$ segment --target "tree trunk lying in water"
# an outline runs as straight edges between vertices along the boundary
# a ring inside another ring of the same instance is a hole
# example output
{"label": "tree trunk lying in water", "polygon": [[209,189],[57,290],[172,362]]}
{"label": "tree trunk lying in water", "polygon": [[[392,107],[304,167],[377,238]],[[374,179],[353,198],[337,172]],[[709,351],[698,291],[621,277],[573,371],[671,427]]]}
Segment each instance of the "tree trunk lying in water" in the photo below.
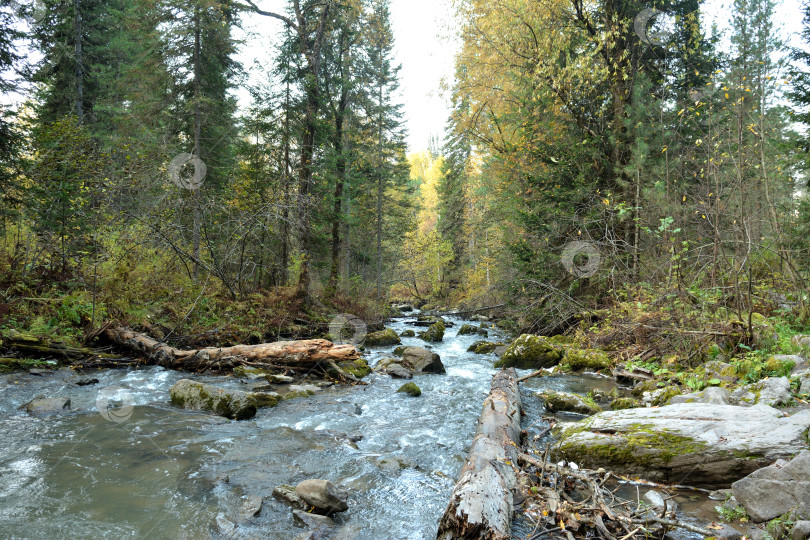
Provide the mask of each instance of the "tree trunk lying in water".
{"label": "tree trunk lying in water", "polygon": [[489,395],[484,402],[476,433],[467,458],[453,491],[450,502],[440,522],[437,538],[443,540],[462,538],[496,540],[509,539],[513,509],[513,499],[517,484],[516,474],[513,466],[517,461],[519,450],[521,407],[517,377],[514,368],[498,371],[494,376]]}
{"label": "tree trunk lying in water", "polygon": [[152,363],[168,368],[194,371],[213,370],[217,371],[228,370],[240,365],[285,369],[296,371],[317,371],[324,372],[338,362],[353,361],[359,359],[359,351],[352,345],[337,345],[325,339],[314,339],[294,341],[284,341],[254,345],[239,345],[221,348],[209,347],[193,350],[181,350],[160,342],[148,336],[125,328],[108,328],[104,333],[111,342],[145,356]]}

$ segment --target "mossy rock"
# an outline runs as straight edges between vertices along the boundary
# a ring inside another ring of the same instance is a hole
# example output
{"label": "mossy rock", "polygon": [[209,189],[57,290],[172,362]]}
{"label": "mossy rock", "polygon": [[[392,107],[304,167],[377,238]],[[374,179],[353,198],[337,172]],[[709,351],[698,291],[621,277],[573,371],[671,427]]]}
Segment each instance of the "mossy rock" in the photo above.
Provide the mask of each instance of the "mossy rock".
{"label": "mossy rock", "polygon": [[[360,379],[364,378],[372,372],[372,368],[370,367],[365,359],[361,358],[353,361],[346,361],[338,363],[337,365],[340,369],[348,374]],[[330,377],[337,379],[340,378],[340,373],[335,370],[330,366],[326,371]]]}
{"label": "mossy rock", "polygon": [[611,402],[610,406],[611,410],[621,410],[626,409],[637,408],[641,405],[639,401],[635,399],[628,397],[620,397]]}
{"label": "mossy rock", "polygon": [[408,347],[404,346],[398,346],[392,352],[393,356],[402,357],[404,350]]}
{"label": "mossy rock", "polygon": [[484,329],[470,324],[463,324],[459,329],[457,334],[458,336],[467,335],[480,335],[486,337],[488,336],[488,332]]}
{"label": "mossy rock", "polygon": [[633,396],[637,398],[641,398],[645,392],[653,392],[659,388],[657,382],[653,380],[649,380],[647,381],[639,382],[632,388],[631,392]]}
{"label": "mossy rock", "polygon": [[551,412],[572,412],[587,415],[592,415],[603,411],[598,405],[591,400],[575,394],[559,392],[547,391],[537,395],[545,401],[545,408]]}
{"label": "mossy rock", "polygon": [[405,393],[413,397],[419,397],[421,394],[421,390],[414,382],[409,382],[402,385],[397,391],[398,393],[400,392]]}
{"label": "mossy rock", "polygon": [[394,330],[390,328],[385,329],[377,332],[372,332],[366,335],[364,342],[366,346],[383,346],[400,344],[401,342],[400,338]]}
{"label": "mossy rock", "polygon": [[506,367],[513,367],[521,369],[539,369],[552,367],[560,363],[564,355],[563,351],[550,343],[544,337],[528,334],[523,334],[512,342],[498,361],[493,365],[497,368]]}
{"label": "mossy rock", "polygon": [[667,404],[674,396],[681,395],[682,393],[681,389],[677,386],[669,386],[662,388],[654,398],[651,404],[654,406],[662,406]]}
{"label": "mossy rock", "polygon": [[256,399],[250,394],[236,390],[227,390],[223,388],[186,379],[181,379],[169,390],[172,403],[185,409],[206,410],[225,417],[238,420],[248,419],[255,416],[257,407]]}
{"label": "mossy rock", "polygon": [[601,351],[589,349],[568,349],[565,354],[565,357],[562,363],[567,366],[572,370],[576,371],[585,370],[597,371],[609,368],[611,364],[611,360],[607,354]]}
{"label": "mossy rock", "polygon": [[488,354],[494,352],[496,348],[505,345],[502,343],[498,343],[483,341],[475,341],[467,350],[468,352],[472,352],[476,354]]}
{"label": "mossy rock", "polygon": [[414,330],[412,330],[408,329],[400,333],[400,337],[415,337],[416,335]]}
{"label": "mossy rock", "polygon": [[278,393],[274,392],[254,392],[249,395],[255,400],[257,408],[276,407],[281,398]]}
{"label": "mossy rock", "polygon": [[266,370],[250,366],[241,365],[234,367],[233,371],[233,375],[236,377],[250,379],[250,380],[264,378],[269,374]]}
{"label": "mossy rock", "polygon": [[445,324],[441,321],[437,321],[429,326],[427,331],[424,332],[419,335],[420,338],[427,342],[442,342],[445,330]]}

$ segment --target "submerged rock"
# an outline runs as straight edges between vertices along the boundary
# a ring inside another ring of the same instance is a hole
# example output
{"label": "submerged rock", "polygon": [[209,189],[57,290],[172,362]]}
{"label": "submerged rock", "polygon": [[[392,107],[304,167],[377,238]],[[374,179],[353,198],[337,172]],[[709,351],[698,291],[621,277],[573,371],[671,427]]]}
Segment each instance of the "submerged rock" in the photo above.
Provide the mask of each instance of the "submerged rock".
{"label": "submerged rock", "polygon": [[563,356],[563,351],[549,343],[547,339],[543,337],[529,334],[523,334],[510,344],[499,360],[493,365],[497,368],[504,367],[513,367],[521,369],[539,369],[552,367],[560,363]]}
{"label": "submerged rock", "polygon": [[769,466],[755,471],[746,477],[732,484],[732,493],[738,502],[755,523],[771,520],[799,507],[803,507],[810,510],[810,451],[804,450],[789,462],[780,460]]}
{"label": "submerged rock", "polygon": [[419,337],[425,341],[430,342],[442,342],[445,330],[445,324],[441,321],[437,321],[429,326],[425,332],[419,334]]}
{"label": "submerged rock", "polygon": [[206,410],[228,418],[240,420],[252,418],[256,414],[257,404],[255,398],[249,394],[238,390],[227,390],[223,388],[186,379],[182,379],[169,389],[172,403],[185,409]]}
{"label": "submerged rock", "polygon": [[394,330],[390,328],[381,331],[368,333],[365,338],[364,344],[367,346],[376,346],[395,345],[401,343],[401,340]]}
{"label": "submerged rock", "polygon": [[295,492],[302,500],[327,514],[346,511],[348,508],[348,491],[337,486],[329,480],[321,479],[309,479],[301,482],[295,487]]}
{"label": "submerged rock", "polygon": [[307,509],[307,504],[296,492],[296,487],[289,485],[283,484],[274,488],[272,494],[276,498],[282,500],[296,508]]}
{"label": "submerged rock", "polygon": [[325,532],[331,531],[336,525],[334,521],[327,516],[310,513],[300,510],[293,510],[292,512],[295,520],[301,523],[310,529],[310,533],[314,531]]}
{"label": "submerged rock", "polygon": [[402,385],[397,391],[398,393],[400,392],[405,393],[413,397],[419,397],[421,394],[421,390],[414,382],[409,382]]}
{"label": "submerged rock", "polygon": [[25,409],[28,414],[35,415],[60,414],[70,411],[71,407],[71,400],[68,398],[48,398],[38,397],[20,407]]}
{"label": "submerged rock", "polygon": [[761,404],[745,409],[736,406],[699,403],[684,403],[656,408],[643,408],[604,412],[560,430],[560,456],[586,466],[609,468],[621,474],[640,475],[650,480],[686,484],[714,486],[726,485],[780,458],[789,458],[807,446],[806,432],[810,426],[810,410],[801,411],[789,417],[783,417],[779,410]]}
{"label": "submerged rock", "polygon": [[570,393],[547,391],[536,394],[545,401],[545,408],[551,412],[573,412],[586,415],[591,415],[602,411],[595,403],[590,402],[578,395]]}

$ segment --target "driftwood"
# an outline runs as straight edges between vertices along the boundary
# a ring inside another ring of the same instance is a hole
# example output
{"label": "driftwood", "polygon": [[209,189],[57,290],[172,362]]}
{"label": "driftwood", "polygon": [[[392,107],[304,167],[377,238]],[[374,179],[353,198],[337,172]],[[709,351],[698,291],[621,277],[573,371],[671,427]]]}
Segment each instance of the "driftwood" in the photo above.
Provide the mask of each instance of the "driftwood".
{"label": "driftwood", "polygon": [[497,540],[510,538],[514,494],[517,487],[517,478],[514,466],[517,460],[520,429],[521,405],[516,373],[514,369],[506,369],[496,373],[493,378],[490,392],[484,403],[477,429],[466,462],[462,468],[448,505],[440,522],[437,538],[444,540],[463,538]]}
{"label": "driftwood", "polygon": [[150,363],[160,365],[167,368],[195,371],[211,370],[216,371],[229,370],[240,365],[286,369],[297,371],[317,371],[326,372],[335,364],[346,361],[353,361],[359,358],[359,351],[352,345],[337,345],[325,339],[314,339],[294,341],[284,341],[254,345],[239,345],[221,348],[211,347],[193,350],[181,350],[160,342],[148,336],[125,328],[108,328],[104,333],[108,340],[119,346],[130,350],[146,358]]}

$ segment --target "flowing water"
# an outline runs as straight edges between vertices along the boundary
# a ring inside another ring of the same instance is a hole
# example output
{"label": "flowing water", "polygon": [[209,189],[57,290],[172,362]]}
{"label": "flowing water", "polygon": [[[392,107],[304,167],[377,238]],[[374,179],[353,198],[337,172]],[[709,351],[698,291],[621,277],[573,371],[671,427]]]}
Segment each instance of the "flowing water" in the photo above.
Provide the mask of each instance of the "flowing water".
{"label": "flowing water", "polygon": [[[273,487],[312,478],[328,478],[350,490],[350,510],[336,516],[340,539],[432,539],[473,436],[483,400],[489,390],[495,354],[477,355],[465,351],[479,336],[455,336],[463,320],[450,318],[455,326],[447,329],[444,342],[431,345],[445,364],[447,375],[416,375],[423,396],[416,399],[395,391],[404,381],[374,374],[367,378],[368,386],[328,388],[312,396],[285,401],[275,408],[261,409],[251,421],[231,421],[204,413],[177,409],[169,403],[169,389],[179,378],[192,378],[233,388],[244,388],[244,383],[229,377],[199,376],[153,367],[77,374],[65,369],[40,376],[24,373],[0,375],[0,538],[293,538],[305,530],[293,521],[289,506],[271,497]],[[584,393],[593,388],[611,390],[611,379],[574,375],[533,379],[521,386],[532,432],[542,427],[542,404],[532,395],[538,388],[549,388]],[[71,398],[73,411],[67,415],[32,417],[17,408],[37,395]],[[262,512],[253,518],[243,508],[248,496],[263,497]],[[370,365],[391,354],[392,346],[368,351]],[[123,404],[120,416],[101,415],[108,400]],[[389,324],[398,332],[414,328],[406,318]],[[76,386],[77,379],[91,377],[100,379],[95,386]],[[403,338],[403,345],[425,345],[419,338]],[[491,329],[489,340],[507,339]]]}

